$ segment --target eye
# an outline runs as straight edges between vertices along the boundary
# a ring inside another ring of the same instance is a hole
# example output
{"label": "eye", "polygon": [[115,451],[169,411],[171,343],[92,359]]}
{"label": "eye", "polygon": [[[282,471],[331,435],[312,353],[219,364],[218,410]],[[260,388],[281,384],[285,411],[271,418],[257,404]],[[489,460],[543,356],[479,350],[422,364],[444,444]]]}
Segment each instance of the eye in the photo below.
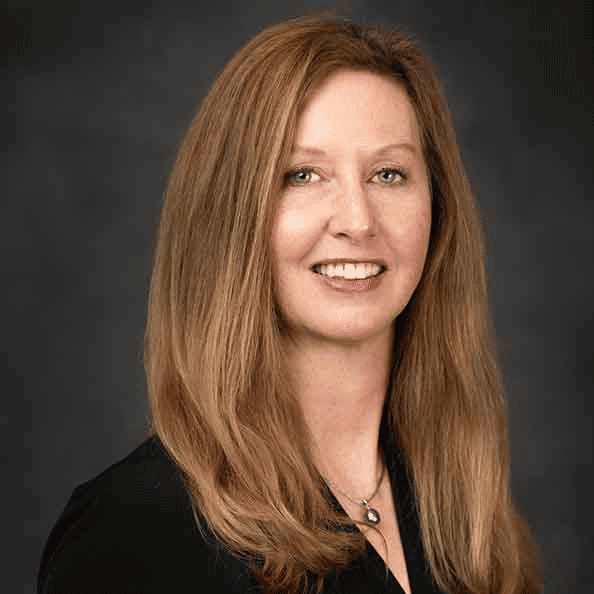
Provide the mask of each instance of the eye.
{"label": "eye", "polygon": [[308,167],[301,167],[303,168],[296,169],[289,172],[285,175],[285,183],[289,183],[291,185],[304,185],[311,181],[311,175],[316,173],[313,169]]}
{"label": "eye", "polygon": [[383,168],[377,172],[376,175],[383,175],[387,174],[388,175],[382,179],[385,180],[381,183],[384,185],[395,185],[401,183],[406,180],[407,176],[404,172],[398,169],[390,168]]}
{"label": "eye", "polygon": [[[285,176],[285,184],[296,186],[309,184],[312,181],[311,174],[318,175],[312,167],[302,167],[288,172]],[[382,185],[386,185],[390,186],[399,184],[403,182],[407,179],[407,175],[402,170],[391,168],[382,168],[376,172],[376,175],[384,175]]]}

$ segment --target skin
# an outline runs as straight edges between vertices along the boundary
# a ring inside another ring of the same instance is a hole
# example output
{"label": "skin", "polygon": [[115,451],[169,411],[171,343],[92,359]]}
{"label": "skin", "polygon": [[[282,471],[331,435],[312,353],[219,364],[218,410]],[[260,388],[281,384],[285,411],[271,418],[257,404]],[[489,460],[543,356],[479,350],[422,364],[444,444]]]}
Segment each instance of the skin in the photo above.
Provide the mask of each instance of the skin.
{"label": "skin", "polygon": [[[322,473],[347,493],[368,494],[374,490],[378,476],[379,461],[378,440],[382,408],[387,388],[392,355],[393,323],[409,301],[419,281],[427,254],[431,221],[431,204],[429,180],[422,153],[418,124],[406,91],[398,83],[370,72],[341,71],[331,76],[312,97],[299,120],[295,143],[273,227],[273,247],[276,297],[289,329],[287,341],[290,368],[303,411],[316,443],[314,457]],[[328,258],[347,258],[357,261],[381,259],[388,265],[378,288],[362,293],[342,293],[327,287],[309,267]],[[406,143],[412,150],[402,147],[381,155],[375,151],[385,145]],[[294,151],[296,146],[312,147],[325,151],[325,156]],[[302,166],[314,169],[293,172]]]}

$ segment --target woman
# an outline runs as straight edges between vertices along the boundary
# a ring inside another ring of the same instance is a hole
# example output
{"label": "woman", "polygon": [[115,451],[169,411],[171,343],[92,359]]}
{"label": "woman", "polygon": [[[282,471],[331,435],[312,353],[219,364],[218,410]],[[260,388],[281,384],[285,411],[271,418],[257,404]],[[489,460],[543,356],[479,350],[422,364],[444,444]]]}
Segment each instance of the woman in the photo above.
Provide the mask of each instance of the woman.
{"label": "woman", "polygon": [[397,31],[362,27],[332,19],[304,18],[283,22],[262,31],[234,56],[210,89],[183,140],[166,189],[150,288],[145,358],[154,435],[127,458],[76,490],[48,540],[39,575],[39,592],[170,592],[185,588],[208,592],[414,592],[528,593],[539,591],[535,545],[510,496],[505,406],[488,305],[481,225],[459,154],[449,113],[434,69],[413,40]]}

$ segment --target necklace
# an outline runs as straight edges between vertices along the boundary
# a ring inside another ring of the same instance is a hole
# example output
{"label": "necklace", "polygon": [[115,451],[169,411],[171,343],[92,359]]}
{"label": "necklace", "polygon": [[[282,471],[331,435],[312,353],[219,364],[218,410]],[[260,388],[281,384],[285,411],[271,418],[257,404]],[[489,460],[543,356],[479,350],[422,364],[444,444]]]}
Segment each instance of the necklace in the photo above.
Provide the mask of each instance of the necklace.
{"label": "necklace", "polygon": [[354,503],[364,508],[363,521],[370,525],[378,525],[381,519],[379,512],[376,509],[371,507],[369,503],[377,493],[382,482],[385,472],[385,465],[382,465],[382,472],[376,488],[372,495],[359,501],[354,499],[336,487],[336,485],[327,479],[324,479],[330,484],[341,494]]}

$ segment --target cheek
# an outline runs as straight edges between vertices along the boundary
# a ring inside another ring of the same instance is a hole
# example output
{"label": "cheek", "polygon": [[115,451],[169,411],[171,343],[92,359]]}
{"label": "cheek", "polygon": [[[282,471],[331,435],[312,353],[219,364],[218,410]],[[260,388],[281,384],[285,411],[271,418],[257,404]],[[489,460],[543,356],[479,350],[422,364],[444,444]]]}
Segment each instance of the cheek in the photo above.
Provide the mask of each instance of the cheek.
{"label": "cheek", "polygon": [[396,216],[397,223],[394,227],[396,230],[396,243],[401,256],[405,257],[410,263],[419,263],[423,264],[425,259],[429,241],[431,225],[431,213],[430,206],[424,206],[401,211]]}
{"label": "cheek", "polygon": [[291,210],[284,210],[279,213],[273,229],[272,239],[275,261],[278,265],[282,262],[297,262],[305,257],[314,244],[320,227],[317,223],[317,219],[312,212]]}
{"label": "cheek", "polygon": [[420,220],[413,231],[411,244],[414,252],[414,257],[420,261],[422,266],[426,257],[429,242],[431,227],[431,223],[430,212],[428,215]]}

